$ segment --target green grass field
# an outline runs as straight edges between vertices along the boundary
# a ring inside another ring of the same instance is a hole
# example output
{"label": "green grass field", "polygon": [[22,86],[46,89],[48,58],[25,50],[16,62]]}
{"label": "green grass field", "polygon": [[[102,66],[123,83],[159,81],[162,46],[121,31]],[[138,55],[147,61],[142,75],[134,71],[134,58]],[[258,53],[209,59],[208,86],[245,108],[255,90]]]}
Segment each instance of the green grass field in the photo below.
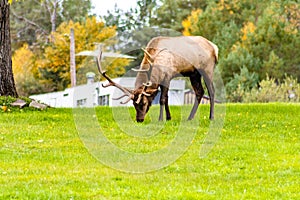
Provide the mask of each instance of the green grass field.
{"label": "green grass field", "polygon": [[[158,112],[158,107],[152,107],[149,115],[144,124],[137,124],[122,116],[124,109],[113,109],[104,107],[96,109],[96,116],[92,116],[99,125],[106,138],[124,151],[143,154],[151,153],[165,147],[176,138],[177,133],[186,126],[186,136],[195,132],[195,136],[184,154],[169,165],[151,172],[135,174],[118,171],[101,163],[96,157],[91,155],[81,139],[79,132],[83,131],[74,118],[72,109],[49,109],[45,111],[37,111],[27,110],[8,113],[0,113],[0,199],[174,199],[300,199],[300,104],[283,104],[275,103],[273,104],[226,104],[226,115],[222,133],[213,143],[214,146],[207,156],[200,158],[199,153],[209,131],[210,122],[208,118],[209,109],[208,105],[200,105],[195,122],[185,122],[191,107],[171,107],[173,121],[163,122],[157,122]],[[114,155],[109,151],[105,157],[115,159]],[[130,108],[129,115],[134,118],[134,110]],[[121,162],[117,165],[130,169],[130,166],[123,166]],[[146,135],[150,131],[154,131],[155,135]],[[103,144],[96,141],[91,141],[95,145]],[[82,121],[89,120],[83,116]],[[188,123],[194,124],[191,128]]]}

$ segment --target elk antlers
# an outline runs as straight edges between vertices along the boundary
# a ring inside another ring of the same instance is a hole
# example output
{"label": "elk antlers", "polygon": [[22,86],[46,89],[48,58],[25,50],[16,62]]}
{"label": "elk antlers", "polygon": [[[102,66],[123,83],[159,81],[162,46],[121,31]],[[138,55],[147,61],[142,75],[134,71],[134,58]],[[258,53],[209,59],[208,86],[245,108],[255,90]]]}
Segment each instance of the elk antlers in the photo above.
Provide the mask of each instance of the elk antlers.
{"label": "elk antlers", "polygon": [[166,48],[160,49],[156,49],[158,50],[155,55],[152,55],[144,48],[141,49],[145,52],[144,53],[150,58],[147,58],[148,61],[151,65],[153,63],[155,59],[158,55],[159,54],[163,51],[168,49]]}
{"label": "elk antlers", "polygon": [[109,83],[106,85],[102,84],[103,87],[105,88],[110,86],[114,86],[121,90],[121,91],[125,94],[120,97],[112,99],[114,100],[118,100],[123,98],[127,96],[129,98],[125,101],[120,103],[123,104],[127,104],[129,101],[134,99],[134,96],[133,91],[118,84],[111,80],[111,78],[107,76],[105,71],[102,70],[101,61],[102,53],[101,49],[99,54],[95,59],[97,64],[98,70],[101,75],[108,80]]}
{"label": "elk antlers", "polygon": [[[110,86],[114,86],[121,90],[121,91],[125,94],[117,98],[113,98],[113,100],[119,100],[127,96],[129,98],[125,101],[120,103],[123,104],[127,104],[129,101],[134,99],[134,91],[133,91],[114,82],[111,78],[107,76],[105,71],[102,70],[101,62],[102,52],[100,48],[100,52],[98,56],[96,57],[95,58],[97,65],[99,73],[106,79],[107,79],[109,83],[106,85],[102,84],[103,87],[105,88]],[[150,80],[151,75],[152,71],[154,58],[162,51],[167,49],[163,49],[156,53],[156,55],[152,57],[145,49],[142,49],[148,56],[147,60],[150,66],[149,69],[132,69],[133,71],[140,72],[146,72],[148,77],[148,81],[147,83],[143,83],[143,86],[142,91],[138,96],[136,103],[139,104],[141,100],[143,95],[148,97],[152,95],[146,92],[147,88],[152,86],[152,82]]]}

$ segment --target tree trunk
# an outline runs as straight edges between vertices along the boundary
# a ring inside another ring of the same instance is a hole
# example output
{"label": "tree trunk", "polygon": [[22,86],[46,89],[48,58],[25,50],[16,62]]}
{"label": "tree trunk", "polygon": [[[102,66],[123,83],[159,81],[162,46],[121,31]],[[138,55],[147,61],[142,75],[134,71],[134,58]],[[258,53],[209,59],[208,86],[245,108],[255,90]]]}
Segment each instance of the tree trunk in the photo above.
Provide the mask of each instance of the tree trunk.
{"label": "tree trunk", "polygon": [[11,48],[10,27],[10,20],[9,16],[10,12],[10,6],[8,2],[8,0],[0,0],[0,31],[1,29],[0,36],[0,96],[11,96],[16,97],[18,96],[15,85],[12,69]]}
{"label": "tree trunk", "polygon": [[70,67],[71,83],[71,87],[75,87],[76,85],[76,70],[75,53],[75,39],[74,30],[72,27],[70,30]]}

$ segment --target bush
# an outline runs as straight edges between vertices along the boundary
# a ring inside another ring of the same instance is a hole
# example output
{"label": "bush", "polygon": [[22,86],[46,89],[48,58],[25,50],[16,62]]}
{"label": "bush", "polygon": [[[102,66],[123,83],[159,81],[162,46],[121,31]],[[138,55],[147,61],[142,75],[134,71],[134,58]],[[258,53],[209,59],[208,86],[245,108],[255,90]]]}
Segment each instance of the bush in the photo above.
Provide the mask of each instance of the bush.
{"label": "bush", "polygon": [[277,84],[276,80],[267,76],[267,78],[266,79],[261,81],[258,88],[253,88],[249,91],[244,91],[243,96],[243,102],[296,102],[300,102],[300,85],[297,81],[297,79],[295,79],[289,76],[285,76],[284,80],[282,82],[278,82]]}
{"label": "bush", "polygon": [[231,79],[229,83],[228,82],[226,86],[227,96],[227,100],[229,100],[231,102],[242,102],[243,100],[243,98],[246,92],[248,92],[253,88],[257,86],[258,82],[259,79],[257,74],[254,72],[249,72],[249,71],[246,67],[242,67],[240,70],[240,74],[234,74],[234,78]]}

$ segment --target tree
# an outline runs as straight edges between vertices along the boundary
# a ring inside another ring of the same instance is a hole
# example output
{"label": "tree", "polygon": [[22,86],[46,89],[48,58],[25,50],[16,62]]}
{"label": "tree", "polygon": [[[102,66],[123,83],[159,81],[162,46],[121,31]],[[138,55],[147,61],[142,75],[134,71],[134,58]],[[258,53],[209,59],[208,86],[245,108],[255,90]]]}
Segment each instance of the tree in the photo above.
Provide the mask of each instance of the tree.
{"label": "tree", "polygon": [[290,1],[286,3],[281,3],[274,1],[268,6],[257,20],[256,24],[256,28],[253,32],[248,32],[246,39],[242,41],[240,45],[247,49],[252,54],[261,61],[258,72],[261,79],[265,78],[267,72],[272,78],[279,79],[284,79],[285,74],[293,76],[299,79],[300,77],[300,54],[299,50],[300,46],[300,27],[299,23],[300,19],[299,5],[296,2]]}
{"label": "tree", "polygon": [[300,19],[299,5],[296,0],[287,1],[269,0],[265,1],[251,0],[241,0],[225,1],[223,0],[218,2],[211,1],[205,9],[197,10],[191,13],[183,23],[185,35],[201,35],[209,39],[218,45],[220,52],[219,66],[221,70],[224,82],[227,83],[234,79],[233,74],[240,74],[242,68],[246,68],[251,73],[255,73],[259,76],[259,80],[265,79],[267,72],[272,78],[279,79],[283,79],[285,74],[291,75],[299,79],[300,75],[300,59],[299,51],[300,43],[300,27],[299,23]]}
{"label": "tree", "polygon": [[[10,23],[10,3],[12,3],[12,0],[0,0],[0,26],[1,30],[0,35],[0,89],[0,96],[4,95],[18,96],[15,85],[13,73],[12,69],[11,50],[11,46]],[[61,3],[61,0],[54,0],[52,1],[48,0],[44,2],[45,6],[50,15],[52,27],[51,30],[55,30],[57,11],[59,8],[59,3]],[[39,24],[33,21],[21,16],[14,14],[18,19],[26,22],[26,26],[33,26],[42,32],[47,33]],[[90,9],[91,5],[89,0],[85,1]],[[70,4],[65,4],[62,8],[67,8]],[[34,1],[34,5],[38,5],[41,3]],[[43,17],[43,14],[38,15]],[[32,2],[30,1],[23,1],[26,2]],[[88,9],[82,9],[86,11]],[[26,12],[29,13],[31,12]],[[79,13],[81,12],[76,12]]]}
{"label": "tree", "polygon": [[138,17],[137,21],[141,22],[139,27],[142,28],[144,25],[144,27],[151,26],[156,19],[155,12],[156,12],[157,2],[156,0],[141,0],[137,1],[137,3],[138,7],[137,8],[139,14]]}
{"label": "tree", "polygon": [[28,96],[31,94],[35,94],[40,93],[42,88],[40,84],[35,84],[39,82],[36,78],[37,71],[37,67],[35,65],[35,57],[34,53],[30,50],[28,44],[24,44],[23,47],[16,50],[12,58],[14,76],[17,90],[19,95],[24,96]]}
{"label": "tree", "polygon": [[16,97],[18,96],[15,85],[13,73],[12,69],[11,52],[10,28],[10,5],[8,1],[9,0],[1,0],[0,3],[0,31],[1,29],[0,36],[0,96],[11,96]]}
{"label": "tree", "polygon": [[138,0],[137,3],[137,8],[130,8],[129,10],[125,11],[119,8],[115,4],[114,11],[108,11],[107,15],[103,17],[105,21],[108,26],[116,26],[119,33],[131,31],[142,28],[142,27],[151,25],[151,23],[154,19],[153,14],[154,16],[154,12],[156,5],[156,1],[154,0]]}
{"label": "tree", "polygon": [[32,45],[36,42],[38,38],[46,39],[49,34],[51,29],[51,25],[48,14],[45,9],[42,8],[40,2],[32,1],[19,1],[13,3],[11,10],[11,37],[13,42],[12,45],[12,53],[17,49],[22,47],[24,43]]}
{"label": "tree", "polygon": [[80,22],[84,21],[89,14],[90,11],[92,7],[91,0],[66,0],[62,1],[62,9],[60,13],[59,14],[61,15],[62,21],[69,21],[71,20],[75,22]]}
{"label": "tree", "polygon": [[156,18],[152,21],[151,25],[154,26],[158,26],[162,28],[167,28],[178,31],[182,31],[183,29],[181,22],[191,14],[191,12],[200,9],[205,9],[208,5],[206,0],[161,0],[161,4],[155,11]]}
{"label": "tree", "polygon": [[119,33],[124,32],[129,30],[133,30],[137,27],[139,26],[139,22],[136,20],[135,16],[137,12],[137,11],[132,8],[128,11],[124,11],[115,6],[115,10],[112,12],[108,11],[108,15],[106,16],[104,16],[104,21],[105,19],[107,25],[110,26],[114,26],[118,29],[117,30]]}
{"label": "tree", "polygon": [[118,32],[131,31],[135,29],[141,29],[144,27],[153,27],[166,28],[171,29],[177,31],[182,31],[182,27],[181,22],[193,11],[199,9],[203,9],[207,7],[207,0],[137,0],[137,8],[132,8],[128,11],[124,11],[116,6],[113,12],[109,11],[107,15],[104,18],[108,25],[113,25],[117,26]]}
{"label": "tree", "polygon": [[[45,48],[43,54],[38,56],[39,58],[34,65],[39,66],[38,71],[38,77],[42,85],[44,85],[44,92],[58,91],[67,88],[70,84],[70,58],[69,54],[70,50],[70,42],[69,37],[70,29],[73,28],[75,32],[76,49],[76,53],[87,50],[95,50],[95,43],[101,43],[116,35],[115,27],[106,27],[104,23],[100,21],[97,21],[96,17],[91,17],[80,23],[71,21],[62,23],[53,34],[54,41]],[[123,66],[128,64],[128,60],[118,60],[114,62],[113,61],[106,63],[110,66],[107,70],[107,72],[112,78],[125,73],[125,71]],[[77,72],[87,72],[81,68],[85,68],[91,69],[89,66],[92,66],[93,71],[96,72],[96,67],[90,61],[86,62],[84,57],[81,56],[76,58],[76,62]],[[79,77],[84,77],[85,75],[80,74]],[[83,83],[81,80],[79,83]]]}
{"label": "tree", "polygon": [[42,45],[49,42],[51,32],[55,32],[57,27],[64,21],[68,21],[79,22],[83,21],[88,15],[91,8],[91,0],[42,0],[44,1],[36,0],[31,1],[20,1],[14,4],[12,8],[11,24],[11,28],[13,43],[13,51],[17,49],[22,47],[25,42],[31,46],[36,45]]}

